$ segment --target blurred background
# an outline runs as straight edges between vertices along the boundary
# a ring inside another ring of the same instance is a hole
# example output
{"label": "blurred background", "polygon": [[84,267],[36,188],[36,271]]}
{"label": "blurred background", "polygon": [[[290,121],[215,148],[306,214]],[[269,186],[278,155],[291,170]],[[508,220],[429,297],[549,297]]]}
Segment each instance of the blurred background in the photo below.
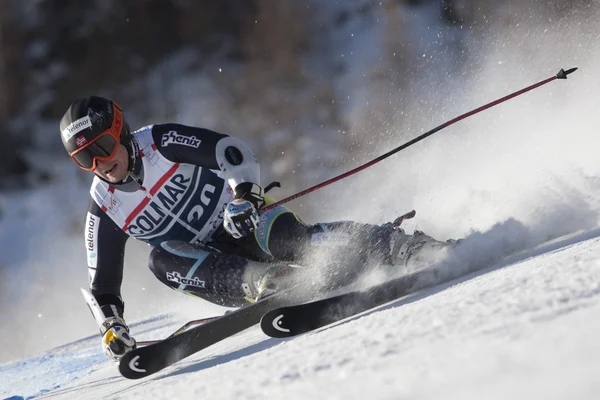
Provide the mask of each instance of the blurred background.
{"label": "blurred background", "polygon": [[[171,121],[204,127],[246,139],[261,161],[263,186],[276,179],[284,185],[272,193],[280,199],[355,167],[460,114],[557,73],[560,68],[581,67],[576,74],[455,125],[360,174],[289,204],[308,222],[346,219],[382,223],[414,207],[418,218],[409,225],[439,237],[461,237],[516,218],[528,234],[546,238],[598,225],[598,156],[600,37],[600,5],[594,0],[190,0],[3,0],[0,4],[0,312],[0,363],[25,356],[97,331],[78,289],[88,285],[82,232],[92,175],[76,169],[61,145],[57,123],[73,99],[94,94],[112,98],[121,105],[132,128]],[[134,320],[172,310],[195,317],[220,310],[169,290],[158,283],[147,268],[148,246],[129,242],[123,291],[127,319]]]}

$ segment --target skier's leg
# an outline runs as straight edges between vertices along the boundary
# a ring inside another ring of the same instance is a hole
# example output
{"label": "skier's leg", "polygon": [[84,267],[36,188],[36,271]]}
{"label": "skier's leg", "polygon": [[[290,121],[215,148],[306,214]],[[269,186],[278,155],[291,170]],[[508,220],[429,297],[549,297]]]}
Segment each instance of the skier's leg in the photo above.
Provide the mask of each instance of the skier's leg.
{"label": "skier's leg", "polygon": [[[234,254],[249,259],[270,263],[266,265],[260,262],[262,272],[266,272],[260,281],[258,292],[262,293],[265,289],[281,289],[301,284],[314,286],[316,290],[333,287],[340,287],[352,283],[358,276],[374,267],[383,265],[404,266],[413,260],[419,260],[426,250],[448,246],[443,242],[439,242],[419,232],[415,235],[406,235],[403,230],[395,227],[390,223],[382,226],[346,221],[306,225],[289,209],[279,206],[265,212],[261,215],[259,225],[254,237],[234,239],[222,229],[215,233],[209,246],[224,254]],[[288,264],[298,264],[306,268],[291,268]]]}
{"label": "skier's leg", "polygon": [[160,281],[173,289],[202,298],[213,303],[229,307],[239,307],[259,296],[258,288],[264,275],[274,264],[251,261],[241,257],[212,251],[206,248],[179,241],[170,241],[163,244],[161,248],[154,248],[150,255],[149,266],[151,270]]}
{"label": "skier's leg", "polygon": [[413,235],[406,234],[404,230],[390,223],[382,225],[374,225],[349,221],[344,221],[306,225],[286,214],[273,224],[272,231],[274,232],[270,242],[273,254],[278,258],[306,259],[306,253],[318,253],[321,248],[330,253],[337,263],[356,264],[366,267],[377,265],[407,266],[412,265],[431,264],[446,254],[445,250],[454,247],[459,241],[439,241],[420,231],[415,231]]}
{"label": "skier's leg", "polygon": [[[352,222],[337,222],[324,224],[306,225],[289,209],[279,206],[265,212],[261,215],[258,228],[253,237],[234,239],[222,229],[215,232],[209,245],[221,253],[234,254],[257,261],[274,263],[265,276],[260,287],[261,291],[275,287],[280,290],[303,282],[318,281],[316,286],[329,286],[327,282],[335,282],[335,286],[343,286],[353,281],[359,272],[363,270],[368,260],[374,261],[376,254],[370,250],[380,241],[384,241],[389,254],[389,237],[381,236],[381,230],[377,226]],[[306,268],[292,268],[288,264],[298,264]]]}
{"label": "skier's leg", "polygon": [[412,236],[393,224],[375,225],[346,221],[305,225],[291,211],[278,216],[269,227],[270,236],[268,240],[270,253],[277,259],[291,260],[304,265],[312,265],[316,263],[332,265],[338,273],[337,279],[344,278],[341,282],[350,281],[359,274],[375,266],[389,265],[394,266],[428,266],[447,254],[445,250],[452,247],[452,243],[438,241],[420,231],[416,231]]}
{"label": "skier's leg", "polygon": [[[297,269],[295,274],[287,274],[284,279],[288,280],[293,276],[292,286],[299,282],[307,282],[316,289],[344,286],[352,282],[371,265],[377,265],[388,262],[390,251],[390,238],[388,230],[375,225],[346,221],[306,225],[295,214],[285,207],[277,207],[261,215],[260,225],[256,235],[257,241],[263,250],[276,260],[305,266],[303,270]],[[275,287],[287,282],[277,278]],[[268,284],[268,273],[264,283]],[[271,273],[278,273],[275,268]]]}

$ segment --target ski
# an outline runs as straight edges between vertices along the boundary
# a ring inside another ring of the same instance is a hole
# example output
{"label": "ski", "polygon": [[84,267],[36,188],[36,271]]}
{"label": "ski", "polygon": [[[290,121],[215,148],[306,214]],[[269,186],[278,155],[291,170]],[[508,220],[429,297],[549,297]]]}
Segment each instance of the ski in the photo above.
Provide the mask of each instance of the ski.
{"label": "ski", "polygon": [[[259,323],[262,316],[277,308],[298,304],[301,299],[298,294],[294,295],[289,292],[282,292],[266,298],[256,303],[248,305],[237,310],[219,317],[192,321],[184,325],[164,340],[152,340],[139,343],[139,347],[126,354],[119,363],[119,371],[127,379],[138,379],[148,376],[165,368],[216,343]],[[414,217],[416,213],[412,210],[396,219],[393,224],[398,227],[403,221]],[[192,329],[191,325],[198,325]]]}
{"label": "ski", "polygon": [[[533,248],[518,250],[499,259],[491,260],[482,264],[475,264],[455,270],[442,268],[428,268],[370,287],[363,291],[353,291],[330,297],[302,304],[290,305],[280,307],[267,312],[261,319],[261,328],[266,335],[276,338],[287,338],[318,329],[394,301],[423,289],[427,289],[448,283],[455,279],[466,276],[476,271],[490,268],[494,269],[513,264],[530,257],[534,257],[563,247],[572,244],[598,236],[599,229],[586,232],[578,232],[562,236],[540,244]],[[414,209],[399,218],[393,223],[397,226],[405,220],[414,216]]]}
{"label": "ski", "polygon": [[[222,316],[214,316],[190,321],[187,322],[175,331],[169,335],[166,339],[177,335],[195,326],[207,323],[217,319]],[[136,344],[138,347],[142,346],[146,346],[160,342],[165,339],[160,339],[156,340],[137,341]]]}
{"label": "ski", "polygon": [[423,271],[419,271],[383,283],[369,288],[364,291],[354,291],[319,300],[297,305],[284,306],[269,311],[261,318],[261,328],[266,335],[276,338],[284,338],[294,336],[314,330],[374,308],[402,297],[422,288],[418,283],[419,278],[423,275]]}
{"label": "ski", "polygon": [[218,342],[238,333],[259,323],[262,315],[274,308],[298,303],[293,296],[285,292],[271,296],[205,323],[149,345],[137,348],[124,355],[119,364],[119,371],[127,379],[138,379],[148,376],[161,370]]}

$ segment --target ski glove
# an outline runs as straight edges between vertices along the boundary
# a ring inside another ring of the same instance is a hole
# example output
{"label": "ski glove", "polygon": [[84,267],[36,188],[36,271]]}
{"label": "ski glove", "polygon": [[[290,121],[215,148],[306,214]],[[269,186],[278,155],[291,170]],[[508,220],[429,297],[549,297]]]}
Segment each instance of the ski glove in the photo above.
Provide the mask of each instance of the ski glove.
{"label": "ski glove", "polygon": [[123,319],[118,317],[111,317],[106,319],[102,325],[102,348],[105,355],[110,359],[114,361],[118,361],[128,352],[136,348],[136,342],[134,338],[129,335],[129,329]]}
{"label": "ski glove", "polygon": [[234,238],[239,239],[254,233],[258,226],[259,222],[259,215],[257,210],[264,204],[263,189],[258,185],[248,182],[238,184],[234,190],[235,194],[235,199],[227,205],[224,214],[224,220],[223,222],[225,230]]}

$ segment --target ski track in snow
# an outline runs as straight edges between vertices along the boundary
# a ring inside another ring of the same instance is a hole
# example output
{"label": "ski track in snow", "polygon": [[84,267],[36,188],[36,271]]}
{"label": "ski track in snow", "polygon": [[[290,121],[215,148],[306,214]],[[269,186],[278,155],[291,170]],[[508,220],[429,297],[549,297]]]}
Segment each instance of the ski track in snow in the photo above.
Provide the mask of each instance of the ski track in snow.
{"label": "ski track in snow", "polygon": [[[579,241],[599,233],[592,231],[567,240],[567,246],[555,248],[503,267],[492,267],[442,286],[426,290],[316,332],[287,340],[267,339],[257,326],[222,342],[142,381],[128,381],[119,375],[116,365],[103,358],[95,335],[31,358],[0,367],[0,395],[12,399],[42,398],[175,399],[181,398],[242,399],[287,398],[357,399],[368,398],[388,399],[409,398],[431,399],[504,398],[594,399],[600,387],[600,345],[598,341],[600,304],[600,237]],[[164,336],[178,325],[167,315],[133,326],[140,339]]]}

